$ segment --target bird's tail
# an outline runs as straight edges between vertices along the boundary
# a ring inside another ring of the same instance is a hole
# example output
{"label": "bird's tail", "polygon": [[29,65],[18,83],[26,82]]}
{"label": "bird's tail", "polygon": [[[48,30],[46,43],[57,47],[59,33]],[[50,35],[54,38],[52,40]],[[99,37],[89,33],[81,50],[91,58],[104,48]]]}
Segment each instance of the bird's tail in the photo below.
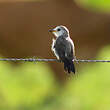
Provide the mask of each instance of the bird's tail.
{"label": "bird's tail", "polygon": [[75,73],[75,68],[74,64],[72,60],[66,60],[68,59],[64,60],[64,67],[65,71],[68,71],[68,73],[72,73],[71,72]]}

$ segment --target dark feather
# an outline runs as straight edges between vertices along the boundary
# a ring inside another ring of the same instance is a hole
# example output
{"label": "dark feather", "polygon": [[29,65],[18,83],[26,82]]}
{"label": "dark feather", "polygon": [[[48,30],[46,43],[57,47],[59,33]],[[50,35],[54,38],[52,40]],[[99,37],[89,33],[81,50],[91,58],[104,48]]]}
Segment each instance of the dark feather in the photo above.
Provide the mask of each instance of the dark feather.
{"label": "dark feather", "polygon": [[73,45],[70,43],[72,42],[70,42],[63,37],[65,36],[62,36],[58,37],[54,45],[55,51],[56,53],[59,57],[62,62],[64,62],[64,67],[65,71],[67,71],[69,73],[73,72],[74,74],[75,72],[75,67],[72,60],[74,59],[74,57],[73,52],[74,54],[73,49]]}
{"label": "dark feather", "polygon": [[68,71],[68,73],[72,73],[71,72],[75,73],[75,68],[74,64],[72,60],[66,60],[68,59],[64,60],[64,67],[65,71]]}

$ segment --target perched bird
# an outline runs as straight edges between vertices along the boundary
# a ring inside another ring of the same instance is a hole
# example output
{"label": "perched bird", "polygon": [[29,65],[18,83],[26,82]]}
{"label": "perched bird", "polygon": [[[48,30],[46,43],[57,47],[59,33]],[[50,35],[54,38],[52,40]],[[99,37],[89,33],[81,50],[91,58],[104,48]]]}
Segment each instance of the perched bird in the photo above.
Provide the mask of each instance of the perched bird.
{"label": "perched bird", "polygon": [[68,71],[68,73],[72,73],[71,72],[75,73],[75,68],[73,60],[76,58],[75,55],[74,44],[71,38],[70,37],[68,29],[64,26],[60,25],[62,26],[57,26],[56,28],[48,30],[50,31],[48,32],[52,32],[55,36],[55,39],[53,39],[52,48],[52,50],[57,58],[58,59],[64,63],[64,67],[65,71]]}

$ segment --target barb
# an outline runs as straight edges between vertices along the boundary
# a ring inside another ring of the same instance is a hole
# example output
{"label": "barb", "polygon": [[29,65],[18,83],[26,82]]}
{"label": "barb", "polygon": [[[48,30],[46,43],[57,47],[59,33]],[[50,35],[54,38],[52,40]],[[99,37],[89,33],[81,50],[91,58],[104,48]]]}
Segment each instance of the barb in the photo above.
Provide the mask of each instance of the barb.
{"label": "barb", "polygon": [[[55,59],[44,59],[30,58],[0,58],[0,61],[12,61],[16,62],[17,61],[21,61],[34,62],[52,62],[56,61],[57,62],[61,62],[59,60]],[[85,60],[78,59],[74,60],[74,62],[110,62],[110,60]]]}

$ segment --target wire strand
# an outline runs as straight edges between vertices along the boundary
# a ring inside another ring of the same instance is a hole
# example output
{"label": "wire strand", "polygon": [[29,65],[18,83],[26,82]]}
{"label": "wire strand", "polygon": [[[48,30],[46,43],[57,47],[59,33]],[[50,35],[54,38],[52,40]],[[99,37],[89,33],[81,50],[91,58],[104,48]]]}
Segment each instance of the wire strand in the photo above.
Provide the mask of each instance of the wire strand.
{"label": "wire strand", "polygon": [[[58,62],[62,62],[60,60],[54,59],[44,59],[30,58],[0,58],[0,61],[14,61],[12,62],[21,61],[34,62],[56,62],[54,61]],[[110,60],[87,60],[78,59],[74,60],[74,62],[110,62]]]}

